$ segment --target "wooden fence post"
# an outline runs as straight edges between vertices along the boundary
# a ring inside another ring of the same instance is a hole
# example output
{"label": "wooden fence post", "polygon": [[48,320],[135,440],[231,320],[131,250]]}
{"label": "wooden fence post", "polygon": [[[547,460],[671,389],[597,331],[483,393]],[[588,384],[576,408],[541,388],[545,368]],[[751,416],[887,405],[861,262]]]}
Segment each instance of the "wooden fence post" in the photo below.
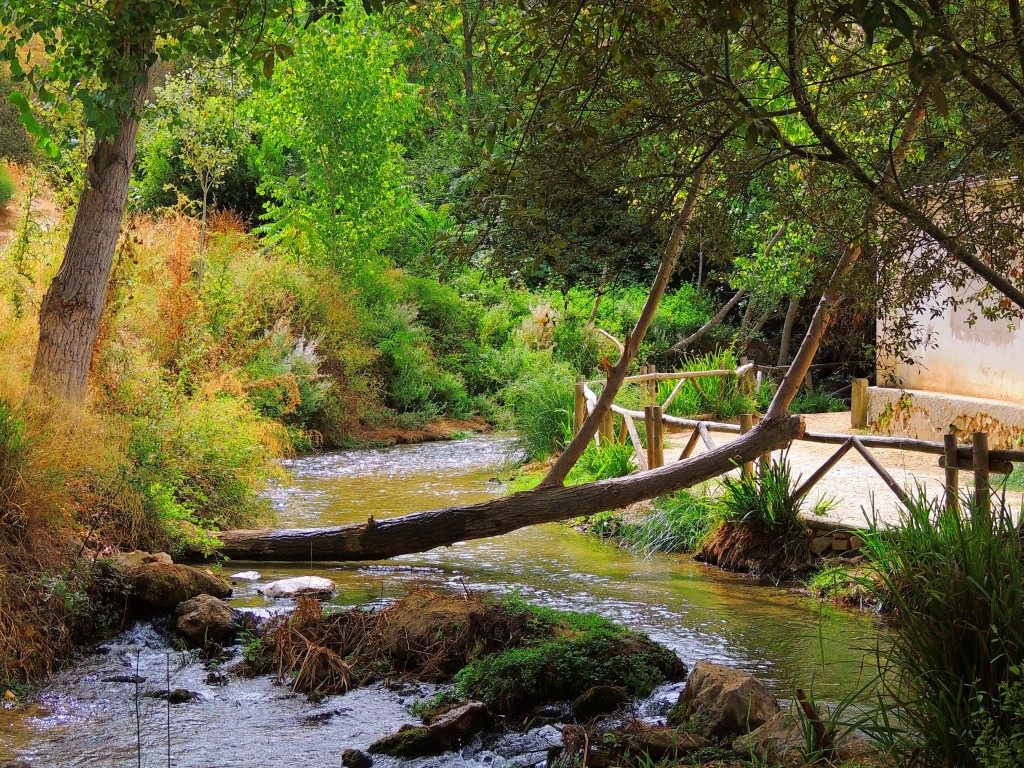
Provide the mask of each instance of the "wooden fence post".
{"label": "wooden fence post", "polygon": [[[650,404],[657,405],[658,381],[655,379],[650,379],[647,383]],[[655,374],[657,371],[656,365],[648,365],[648,374]]]}
{"label": "wooden fence post", "polygon": [[574,420],[573,435],[578,434],[582,428],[583,423],[586,417],[585,386],[586,386],[584,376],[579,376],[574,389]]}
{"label": "wooden fence post", "polygon": [[852,382],[851,393],[851,427],[864,430],[867,426],[867,397],[868,379],[864,378],[854,378]]}
{"label": "wooden fence post", "polygon": [[959,508],[959,476],[957,448],[958,449],[956,432],[951,432],[944,435],[945,463],[945,505],[948,512],[956,512]]}
{"label": "wooden fence post", "polygon": [[[753,415],[750,413],[744,413],[740,415],[740,422],[741,434],[748,433],[753,427]],[[753,461],[743,463],[741,472],[743,477],[748,478],[753,475]]]}
{"label": "wooden fence post", "polygon": [[664,465],[662,407],[657,405],[649,405],[644,407],[647,446],[648,467],[653,469]]}
{"label": "wooden fence post", "polygon": [[615,437],[614,432],[614,413],[609,409],[604,415],[601,421],[600,429],[601,439],[601,447],[614,441]]}
{"label": "wooden fence post", "polygon": [[976,512],[988,516],[990,512],[990,496],[989,451],[987,433],[981,432],[973,432],[973,456],[975,483],[974,489]]}

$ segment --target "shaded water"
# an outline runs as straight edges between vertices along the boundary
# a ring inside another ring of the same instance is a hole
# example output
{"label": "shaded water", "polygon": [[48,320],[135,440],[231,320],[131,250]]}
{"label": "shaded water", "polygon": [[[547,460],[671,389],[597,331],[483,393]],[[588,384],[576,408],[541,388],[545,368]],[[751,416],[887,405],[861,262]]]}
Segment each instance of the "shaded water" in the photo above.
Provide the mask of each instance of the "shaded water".
{"label": "shaded water", "polygon": [[[262,583],[287,575],[324,575],[339,584],[335,604],[348,605],[400,596],[410,585],[520,592],[527,601],[565,609],[594,611],[650,635],[675,650],[688,665],[704,657],[756,672],[784,698],[797,686],[812,687],[823,699],[841,696],[856,688],[878,629],[875,619],[823,607],[791,588],[759,584],[753,579],[708,568],[683,557],[639,558],[555,523],[381,563],[329,566],[230,563],[225,573],[254,569],[263,573]],[[108,654],[87,658],[57,676],[28,713],[0,713],[0,758],[18,753],[35,766],[135,766],[142,742],[143,765],[167,766],[168,709],[173,766],[338,766],[342,748],[362,748],[413,719],[404,707],[432,692],[430,686],[410,685],[396,691],[375,687],[313,704],[263,680],[235,680],[222,687],[205,683],[207,670],[170,649],[165,637],[149,626],[136,628],[110,644]],[[325,454],[286,461],[294,481],[271,492],[282,526],[299,527],[364,521],[370,513],[379,519],[437,507],[487,500],[503,492],[492,476],[510,457],[514,445],[507,439],[479,437],[455,442]],[[465,758],[446,757],[423,765],[497,766],[530,763],[558,733],[548,730],[487,745],[476,744]],[[252,610],[283,606],[257,594],[258,584],[238,583],[232,603]],[[168,673],[171,687],[199,692],[200,701],[172,706],[143,694],[165,687]],[[103,678],[135,673],[148,679],[139,685],[138,710],[134,683],[103,682]],[[677,688],[667,688],[646,705],[654,714],[676,695]]]}

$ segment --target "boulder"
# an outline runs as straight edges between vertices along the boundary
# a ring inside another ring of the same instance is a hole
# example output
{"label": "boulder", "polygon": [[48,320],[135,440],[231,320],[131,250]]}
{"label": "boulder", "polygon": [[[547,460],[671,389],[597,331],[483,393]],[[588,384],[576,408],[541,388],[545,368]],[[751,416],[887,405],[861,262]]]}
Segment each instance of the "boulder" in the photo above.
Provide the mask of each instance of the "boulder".
{"label": "boulder", "polygon": [[[758,760],[758,764],[783,768],[800,768],[806,764],[806,756],[811,745],[807,743],[806,729],[796,705],[777,713],[764,724],[750,733],[739,737],[732,744],[733,750],[742,757]],[[870,757],[878,753],[864,738],[852,733],[840,737],[831,748],[831,753],[825,756],[838,763]]]}
{"label": "boulder", "polygon": [[138,550],[128,552],[119,552],[108,558],[114,563],[123,569],[130,568],[137,565],[152,563],[172,564],[173,560],[169,554],[163,552],[155,553],[151,553]]}
{"label": "boulder", "polygon": [[229,578],[232,582],[236,581],[251,582],[259,581],[262,577],[261,573],[257,571],[243,571],[232,574]]}
{"label": "boulder", "polygon": [[694,667],[676,706],[669,715],[669,724],[677,726],[694,719],[704,735],[717,738],[737,736],[749,733],[762,725],[779,712],[779,705],[775,697],[765,685],[748,673],[726,666],[700,660]]}
{"label": "boulder", "polygon": [[342,764],[343,768],[371,768],[373,761],[367,754],[355,749],[345,749],[342,754]]}
{"label": "boulder", "polygon": [[125,571],[130,587],[130,603],[135,609],[144,612],[171,612],[177,605],[201,594],[206,594],[221,598],[229,596],[232,590],[225,580],[208,571],[181,564],[170,564],[158,562],[136,564]]}
{"label": "boulder", "polygon": [[427,729],[436,746],[443,751],[455,750],[464,745],[477,733],[487,727],[492,720],[485,705],[478,701],[471,701],[435,715],[428,724]]}
{"label": "boulder", "polygon": [[435,755],[441,752],[437,748],[427,728],[423,727],[416,727],[405,725],[396,733],[385,737],[371,744],[368,750],[371,754],[380,754],[395,757],[417,757]]}
{"label": "boulder", "polygon": [[369,752],[394,757],[416,757],[436,755],[460,748],[478,732],[490,724],[491,718],[484,703],[471,701],[443,711],[434,716],[426,727],[404,726],[396,733],[379,740],[369,747]]}
{"label": "boulder", "polygon": [[323,577],[305,576],[278,580],[273,582],[258,590],[263,595],[274,598],[293,598],[305,595],[318,598],[329,597],[334,593],[336,586],[334,582]]}
{"label": "boulder", "polygon": [[176,608],[174,625],[178,632],[195,643],[204,644],[211,641],[218,642],[228,639],[233,631],[233,612],[229,605],[220,599],[207,594],[202,594],[179,604]]}
{"label": "boulder", "polygon": [[577,720],[584,721],[612,714],[628,701],[630,697],[629,691],[625,687],[604,685],[595,685],[573,701],[572,709]]}

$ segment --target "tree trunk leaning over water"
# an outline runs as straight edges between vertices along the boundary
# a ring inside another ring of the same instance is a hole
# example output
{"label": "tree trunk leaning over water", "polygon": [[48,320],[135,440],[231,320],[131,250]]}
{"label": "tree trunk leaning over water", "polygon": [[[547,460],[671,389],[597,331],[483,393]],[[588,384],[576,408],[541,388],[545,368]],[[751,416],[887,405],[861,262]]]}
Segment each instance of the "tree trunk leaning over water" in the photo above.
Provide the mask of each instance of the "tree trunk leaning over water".
{"label": "tree trunk leaning over water", "polygon": [[583,453],[605,415],[609,411],[645,336],[654,318],[660,300],[666,289],[674,271],[684,244],[686,231],[696,209],[698,199],[703,189],[707,165],[710,161],[711,150],[696,168],[686,200],[675,218],[670,235],[665,247],[657,274],[633,331],[624,340],[619,360],[607,369],[607,380],[596,404],[577,433],[559,456],[540,486],[545,487],[562,485],[569,472]]}
{"label": "tree trunk leaning over water", "polygon": [[[136,138],[139,125],[136,115],[123,115],[118,132],[112,140],[97,142],[88,159],[85,182],[61,266],[41,303],[39,321],[40,332],[31,380],[33,390],[51,399],[79,405],[84,401],[88,374],[94,345],[98,332],[114,255],[118,240],[136,153]],[[140,104],[148,87],[144,84],[135,89],[136,105]]]}
{"label": "tree trunk leaning over water", "polygon": [[[449,545],[462,541],[497,536],[532,525],[563,520],[618,508],[698,484],[764,454],[784,448],[805,431],[802,416],[786,416],[780,419],[762,421],[756,429],[710,452],[644,472],[576,486],[545,486],[475,505],[441,509],[361,524],[315,529],[226,531],[217,535],[223,543],[216,554],[236,560],[281,561],[294,562],[380,560]],[[191,552],[191,559],[201,559],[201,553]]]}

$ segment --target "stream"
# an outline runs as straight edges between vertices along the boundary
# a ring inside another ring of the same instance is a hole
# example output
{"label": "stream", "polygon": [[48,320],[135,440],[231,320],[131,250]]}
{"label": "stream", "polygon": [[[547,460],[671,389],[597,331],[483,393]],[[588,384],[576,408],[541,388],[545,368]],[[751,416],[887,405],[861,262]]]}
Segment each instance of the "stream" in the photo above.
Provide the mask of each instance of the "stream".
{"label": "stream", "polygon": [[[332,579],[339,587],[332,603],[343,606],[390,600],[414,586],[502,593],[515,589],[529,602],[567,610],[592,611],[649,635],[672,649],[689,665],[706,658],[754,672],[782,698],[791,698],[796,687],[811,688],[820,699],[836,699],[858,688],[862,675],[872,673],[878,619],[822,606],[791,585],[777,586],[710,568],[682,556],[639,557],[555,523],[523,529],[499,538],[464,543],[381,563],[325,564],[227,564],[224,574],[256,569],[263,575],[259,583],[237,583],[232,606],[261,612],[288,607],[289,601],[271,601],[256,592],[261,583],[289,576],[314,574]],[[431,685],[411,683],[388,688],[380,684],[313,703],[266,678],[242,679],[229,675],[226,686],[207,681],[209,670],[153,626],[143,623],[118,636],[96,654],[80,658],[53,677],[24,710],[0,710],[0,760],[18,757],[31,766],[116,766],[198,768],[271,766],[338,767],[343,749],[361,748],[415,720],[406,707],[435,692]],[[514,457],[514,442],[506,437],[478,436],[458,441],[319,454],[283,462],[293,480],[270,491],[280,527],[310,527],[381,519],[434,508],[488,500],[504,492],[493,476]],[[374,766],[501,768],[542,764],[547,745],[560,743],[557,731],[549,726],[529,733],[477,740],[460,754],[413,761],[376,760]],[[653,718],[663,714],[682,686],[663,686],[640,708],[639,715]],[[171,706],[146,694],[169,688],[196,691],[199,700]],[[136,675],[145,681],[123,682]]]}

